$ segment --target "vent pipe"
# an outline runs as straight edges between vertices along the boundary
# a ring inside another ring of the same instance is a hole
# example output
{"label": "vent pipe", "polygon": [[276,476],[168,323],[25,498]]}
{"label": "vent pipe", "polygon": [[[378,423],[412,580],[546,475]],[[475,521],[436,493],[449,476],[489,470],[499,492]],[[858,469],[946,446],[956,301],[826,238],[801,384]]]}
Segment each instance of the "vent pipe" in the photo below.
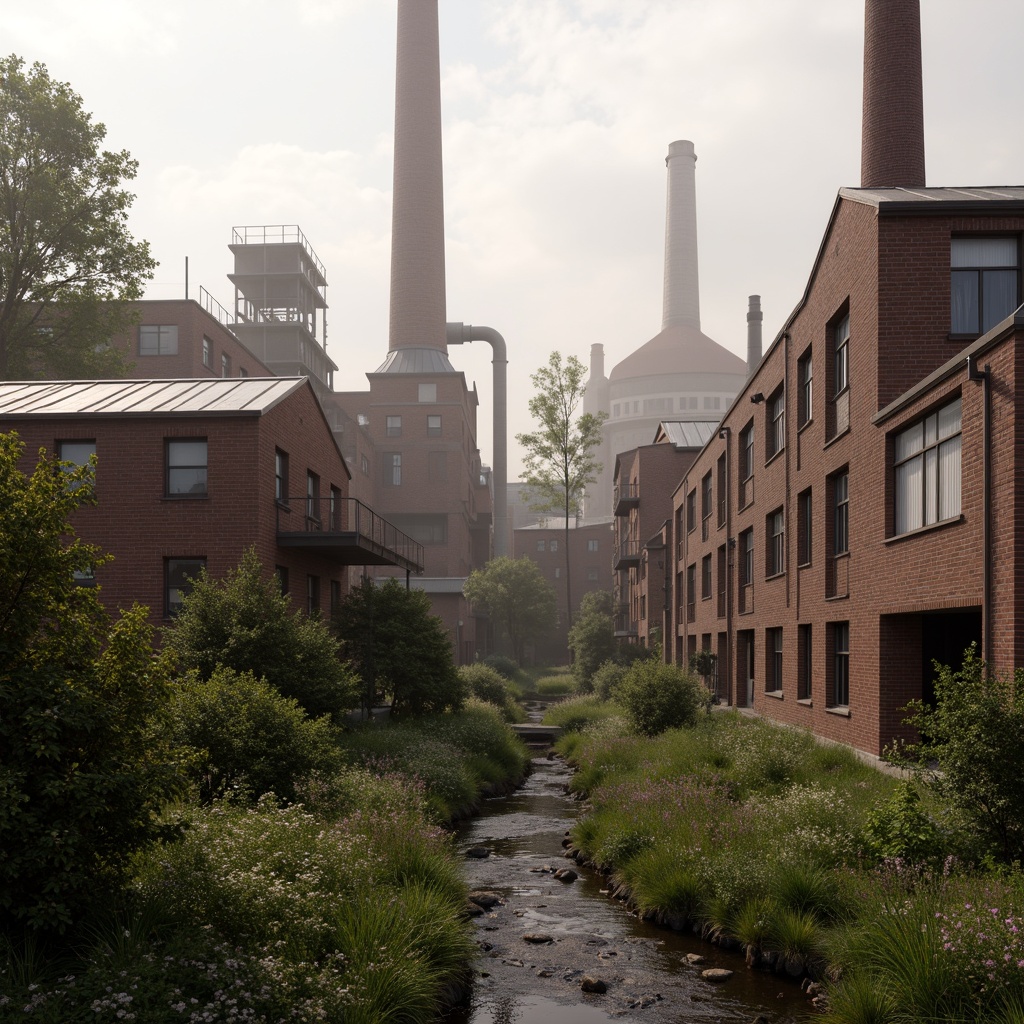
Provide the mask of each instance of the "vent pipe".
{"label": "vent pipe", "polygon": [[763,316],[759,295],[751,295],[748,299],[747,326],[747,377],[751,377],[762,358],[762,332]]}
{"label": "vent pipe", "polygon": [[446,352],[446,302],[441,127],[438,0],[398,0],[391,283],[389,349],[432,348]]}
{"label": "vent pipe", "polygon": [[696,158],[692,141],[675,141],[670,144],[666,162],[668,171],[662,329],[677,325],[687,326],[700,331],[695,180]]}
{"label": "vent pipe", "polygon": [[866,188],[896,187],[913,188],[926,186],[921,43],[920,0],[866,0],[864,50],[861,187]]}

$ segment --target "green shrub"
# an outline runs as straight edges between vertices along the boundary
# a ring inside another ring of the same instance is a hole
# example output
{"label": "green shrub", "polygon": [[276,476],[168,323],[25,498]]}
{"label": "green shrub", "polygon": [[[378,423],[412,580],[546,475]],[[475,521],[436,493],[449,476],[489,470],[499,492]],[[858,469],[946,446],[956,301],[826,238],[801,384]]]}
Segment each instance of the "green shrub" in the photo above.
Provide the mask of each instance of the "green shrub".
{"label": "green shrub", "polygon": [[613,660],[605,661],[594,673],[591,682],[594,695],[601,700],[607,701],[612,699],[627,670],[627,666]]}
{"label": "green shrub", "polygon": [[709,698],[703,686],[675,666],[653,661],[638,661],[630,668],[620,683],[616,699],[623,708],[632,728],[642,735],[653,736],[672,728],[696,724],[700,716],[709,706]]}
{"label": "green shrub", "polygon": [[524,720],[526,716],[525,711],[510,691],[510,683],[494,669],[482,662],[460,667],[458,671],[461,678],[468,688],[470,694],[477,699],[490,704],[500,709],[503,717],[507,722],[515,722]]}
{"label": "green shrub", "polygon": [[615,656],[616,644],[612,614],[614,596],[608,591],[593,591],[583,595],[578,613],[568,635],[568,644],[573,655],[572,672],[580,692],[589,692],[592,688],[592,676],[601,664]]}
{"label": "green shrub", "polygon": [[543,720],[544,724],[558,726],[565,732],[579,732],[596,723],[618,715],[620,710],[614,705],[600,700],[595,695],[582,695],[553,704],[548,707]]}
{"label": "green shrub", "polygon": [[889,800],[868,813],[864,834],[866,851],[875,859],[898,858],[914,863],[941,860],[947,847],[939,828],[921,807],[919,794],[908,781],[900,781]]}
{"label": "green shrub", "polygon": [[177,688],[172,703],[172,728],[175,741],[195,752],[188,771],[202,801],[208,803],[230,790],[254,800],[268,791],[289,802],[296,799],[296,783],[315,773],[332,774],[341,767],[342,759],[337,747],[337,732],[326,717],[310,720],[296,701],[285,697],[263,680],[225,668],[217,668],[208,681],[194,674]]}
{"label": "green shrub", "polygon": [[576,688],[576,681],[573,675],[568,673],[562,673],[553,675],[546,675],[537,679],[534,685],[535,693],[542,696],[557,696],[572,693]]}
{"label": "green shrub", "polygon": [[519,667],[513,659],[499,654],[491,654],[483,659],[483,664],[495,670],[507,680],[513,682],[517,682],[521,675]]}

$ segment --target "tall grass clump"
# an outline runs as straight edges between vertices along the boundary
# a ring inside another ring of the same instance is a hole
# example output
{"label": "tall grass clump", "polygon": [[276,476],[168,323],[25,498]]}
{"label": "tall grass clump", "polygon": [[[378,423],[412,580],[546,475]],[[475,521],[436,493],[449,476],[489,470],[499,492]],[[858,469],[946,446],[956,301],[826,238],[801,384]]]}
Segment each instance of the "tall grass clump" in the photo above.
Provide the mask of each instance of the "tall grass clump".
{"label": "tall grass clump", "polygon": [[576,679],[570,672],[560,672],[553,674],[547,674],[537,677],[533,684],[533,692],[539,696],[561,696],[571,694],[576,688]]}

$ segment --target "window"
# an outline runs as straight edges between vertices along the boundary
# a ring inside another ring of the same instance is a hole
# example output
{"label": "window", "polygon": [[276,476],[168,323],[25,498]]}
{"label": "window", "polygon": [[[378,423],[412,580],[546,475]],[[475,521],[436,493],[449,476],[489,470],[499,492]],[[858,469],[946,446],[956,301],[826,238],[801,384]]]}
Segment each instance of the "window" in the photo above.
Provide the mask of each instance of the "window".
{"label": "window", "polygon": [[275,565],[275,574],[282,595],[287,595],[289,591],[289,581],[288,568],[280,565]]}
{"label": "window", "polygon": [[687,532],[692,532],[696,526],[696,488],[688,493],[686,501],[686,526]]}
{"label": "window", "polygon": [[833,554],[837,557],[847,554],[849,550],[849,488],[848,471],[836,475],[833,480],[834,522],[833,545]]}
{"label": "window", "polygon": [[174,325],[161,326],[151,325],[144,325],[139,327],[139,356],[178,355],[178,327]]}
{"label": "window", "polygon": [[785,569],[785,528],[784,511],[780,508],[767,516],[767,541],[766,576],[771,577],[783,573]]}
{"label": "window", "polygon": [[620,417],[620,405],[617,403],[613,405],[613,417]]}
{"label": "window", "polygon": [[646,600],[646,595],[641,593],[639,607],[639,618],[641,621],[645,621],[647,617]]}
{"label": "window", "polygon": [[402,468],[402,458],[401,453],[383,453],[383,460],[384,469],[383,478],[383,483],[388,486],[397,486],[401,484]]}
{"label": "window", "polygon": [[442,434],[442,420],[441,415],[427,415],[427,437],[440,437]]}
{"label": "window", "polygon": [[311,519],[319,520],[320,516],[320,477],[311,471],[307,471],[306,508],[306,516]]}
{"label": "window", "polygon": [[[63,440],[57,442],[56,447],[58,460],[68,463],[75,467],[90,466],[90,458],[96,454],[96,440]],[[82,484],[78,483],[72,483],[69,489],[76,489]]]}
{"label": "window", "polygon": [[717,525],[720,527],[724,526],[726,521],[726,460],[724,452],[717,461],[718,515]]}
{"label": "window", "polygon": [[546,541],[540,538],[536,543],[536,547],[538,552],[544,552],[546,549]]}
{"label": "window", "polygon": [[812,626],[808,624],[800,624],[798,628],[798,689],[797,696],[798,700],[810,700],[812,696],[812,671],[813,659]]}
{"label": "window", "polygon": [[206,439],[166,440],[166,496],[207,497],[207,461],[208,455]]}
{"label": "window", "polygon": [[224,378],[230,377],[231,373],[231,363],[230,358],[226,353],[222,353],[221,358],[221,376]]}
{"label": "window", "polygon": [[413,514],[393,514],[389,517],[396,528],[416,542],[425,545],[435,545],[447,543],[448,537],[448,518],[446,514],[411,513]]}
{"label": "window", "polygon": [[364,452],[360,457],[360,465],[361,471],[365,476],[369,476],[370,472],[369,460],[366,454]]}
{"label": "window", "polygon": [[599,549],[599,541],[595,539],[591,539],[587,541],[587,552],[597,552]]}
{"label": "window", "polygon": [[343,529],[343,499],[341,490],[337,487],[331,484],[330,488],[329,527],[331,531],[338,532]]}
{"label": "window", "polygon": [[386,416],[386,436],[391,437],[399,437],[402,433],[402,417],[397,415],[391,416]]}
{"label": "window", "polygon": [[436,403],[437,399],[437,383],[418,383],[418,401],[421,403]]}
{"label": "window", "polygon": [[712,495],[712,475],[710,471],[702,478],[702,498],[701,503],[702,525],[702,540],[708,540],[710,525],[710,520],[712,513],[713,500]]}
{"label": "window", "polygon": [[770,459],[783,449],[785,445],[785,389],[783,384],[769,399],[767,407],[769,420],[767,431],[767,458]]}
{"label": "window", "polygon": [[934,523],[959,517],[961,509],[961,402],[959,398],[894,436],[894,486],[895,534],[899,535]]}
{"label": "window", "polygon": [[727,549],[725,544],[719,546],[717,553],[717,577],[718,581],[717,604],[717,615],[723,618],[726,614],[728,577],[727,562]]}
{"label": "window", "polygon": [[558,540],[553,538],[550,542],[549,549],[552,552],[558,552]]}
{"label": "window", "polygon": [[693,621],[695,617],[696,583],[696,564],[694,563],[687,566],[686,589],[687,611],[687,620]]}
{"label": "window", "polygon": [[834,359],[834,395],[838,396],[849,388],[849,360],[850,322],[849,314],[845,314],[835,325],[833,329]]}
{"label": "window", "polygon": [[710,599],[712,595],[712,557],[709,553],[702,558],[702,599]]}
{"label": "window", "polygon": [[781,693],[783,689],[783,630],[779,628],[771,628],[766,630],[765,636],[766,662],[766,673],[765,688],[767,692]]}
{"label": "window", "polygon": [[280,449],[275,449],[275,499],[282,504],[288,504],[288,469],[289,463],[288,454]]}
{"label": "window", "polygon": [[554,570],[554,579],[561,579],[561,570],[558,566]]}
{"label": "window", "polygon": [[204,336],[202,340],[202,357],[203,365],[209,368],[212,368],[212,343],[210,339]]}
{"label": "window", "polygon": [[813,393],[813,370],[811,349],[806,352],[798,361],[798,427],[802,427],[812,419],[813,411],[812,399]]}
{"label": "window", "polygon": [[247,369],[243,367],[239,367],[239,378],[246,378],[250,375]]}
{"label": "window", "polygon": [[749,586],[753,584],[754,576],[754,561],[753,557],[754,543],[754,532],[752,527],[741,533],[739,540],[740,554],[740,580],[741,586]]}
{"label": "window", "polygon": [[1011,314],[1019,304],[1019,267],[1018,240],[1014,237],[960,237],[951,239],[951,334],[982,335]]}
{"label": "window", "polygon": [[754,468],[754,425],[752,419],[740,433],[740,481],[747,481],[753,476]]}
{"label": "window", "polygon": [[587,571],[587,578],[589,582],[594,582],[599,580],[599,570],[595,568],[589,568]]}
{"label": "window", "polygon": [[191,591],[194,580],[201,574],[206,564],[206,559],[201,557],[171,558],[165,559],[164,567],[165,617],[171,617],[179,611],[185,598]]}
{"label": "window", "polygon": [[832,705],[839,707],[848,707],[849,703],[849,624],[845,622],[831,624],[833,644],[833,696]]}
{"label": "window", "polygon": [[443,483],[447,481],[447,453],[444,451],[432,451],[428,453],[428,476],[431,481],[437,483]]}
{"label": "window", "polygon": [[320,577],[313,575],[307,575],[307,614],[312,617],[319,615],[320,607]]}
{"label": "window", "polygon": [[798,524],[797,528],[798,564],[802,566],[812,564],[812,526],[813,522],[812,513],[813,509],[811,488],[798,494]]}

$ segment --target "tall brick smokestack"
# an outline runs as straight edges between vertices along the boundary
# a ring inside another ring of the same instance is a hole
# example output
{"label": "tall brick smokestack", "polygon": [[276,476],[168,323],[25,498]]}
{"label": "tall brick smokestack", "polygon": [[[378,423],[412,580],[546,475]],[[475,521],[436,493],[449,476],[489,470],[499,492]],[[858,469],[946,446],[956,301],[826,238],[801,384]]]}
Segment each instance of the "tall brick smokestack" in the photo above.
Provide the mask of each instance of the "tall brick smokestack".
{"label": "tall brick smokestack", "polygon": [[865,19],[861,186],[866,188],[881,187],[923,187],[925,183],[925,160],[920,13],[920,0],[866,0]]}
{"label": "tall brick smokestack", "polygon": [[431,348],[446,351],[446,303],[438,15],[437,0],[398,0],[396,98],[389,351],[410,348]]}
{"label": "tall brick smokestack", "polygon": [[662,330],[678,324],[700,330],[695,181],[696,158],[693,143],[689,141],[670,142],[666,163],[668,171]]}

